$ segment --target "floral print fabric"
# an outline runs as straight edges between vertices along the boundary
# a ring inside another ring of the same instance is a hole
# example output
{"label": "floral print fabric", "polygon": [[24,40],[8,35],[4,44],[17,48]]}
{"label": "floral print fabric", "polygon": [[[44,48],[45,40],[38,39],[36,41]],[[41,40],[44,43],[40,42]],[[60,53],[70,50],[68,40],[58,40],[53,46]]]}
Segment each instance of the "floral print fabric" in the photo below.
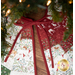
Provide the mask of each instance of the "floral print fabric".
{"label": "floral print fabric", "polygon": [[[12,52],[12,53],[9,58],[7,62],[3,64],[4,66],[11,70],[11,71],[10,75],[16,75],[16,73],[21,74],[22,72],[22,75],[25,74],[30,74],[34,75],[34,66],[33,57],[33,53],[32,40],[30,39],[19,39],[21,38],[21,34],[17,41]],[[73,65],[72,61],[73,63],[73,56],[72,51],[68,51],[67,53],[64,53],[64,51],[60,45],[58,44],[56,45],[51,47],[52,52],[54,61],[54,69],[51,68],[51,62],[49,49],[48,49],[44,51],[46,58],[47,62],[51,75],[73,75],[73,70],[72,69]],[[70,68],[66,71],[65,72],[58,70],[57,65],[58,61],[62,59],[65,59],[69,61],[70,65]],[[19,31],[21,28],[22,27],[15,26],[13,34],[12,31],[9,37],[8,35],[9,39],[8,37],[7,39],[11,44],[14,39],[16,35]],[[8,48],[9,50],[11,49],[9,48]],[[11,39],[10,37],[11,35]]]}
{"label": "floral print fabric", "polygon": [[[54,62],[54,68],[51,68],[51,60],[49,50],[48,48],[46,51],[44,51],[46,58],[47,62],[51,75],[73,75],[73,51],[67,51],[67,53],[65,53],[61,46],[58,44],[55,46],[54,46],[51,48],[53,56]],[[60,71],[57,66],[58,61],[63,60],[61,59],[65,59],[69,62],[69,66],[70,65],[68,70],[66,71]],[[73,49],[73,47],[70,48]]]}
{"label": "floral print fabric", "polygon": [[[17,41],[12,51],[11,55],[10,56],[8,60],[6,63],[4,62],[4,64],[3,65],[5,65],[7,68],[9,68],[11,71],[15,71],[15,72],[29,73],[29,74],[32,73],[32,75],[34,75],[34,60],[33,60],[33,46],[32,46],[32,39],[23,39],[23,38],[21,38],[21,34],[17,40]],[[14,25],[14,31],[12,33],[11,28],[8,31],[10,33],[10,36],[9,36],[5,39],[8,41],[12,44],[18,32],[20,31],[21,28],[23,27],[19,27]],[[8,65],[8,63],[12,63],[12,64],[10,64],[10,66]],[[10,50],[10,48],[7,49]],[[13,61],[11,62],[11,60]],[[11,68],[10,67],[11,66]],[[9,66],[9,67],[8,67]]]}

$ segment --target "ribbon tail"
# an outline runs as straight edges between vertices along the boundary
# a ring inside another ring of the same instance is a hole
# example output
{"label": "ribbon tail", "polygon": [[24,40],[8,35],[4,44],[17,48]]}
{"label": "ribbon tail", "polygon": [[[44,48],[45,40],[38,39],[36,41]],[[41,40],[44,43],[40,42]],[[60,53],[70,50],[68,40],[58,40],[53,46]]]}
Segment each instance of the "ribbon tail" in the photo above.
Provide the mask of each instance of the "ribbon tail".
{"label": "ribbon tail", "polygon": [[36,63],[36,58],[35,54],[36,56],[35,51],[35,44],[34,39],[33,28],[31,27],[32,39],[33,49],[33,53],[34,65],[35,75],[37,75]]}
{"label": "ribbon tail", "polygon": [[51,58],[52,68],[54,68],[54,63],[52,53],[50,44],[49,40],[50,41],[48,36],[46,32],[41,25],[40,25],[44,32],[46,36],[48,43],[49,48],[48,46],[49,49]]}
{"label": "ribbon tail", "polygon": [[16,39],[15,39],[13,44],[9,52],[4,61],[4,62],[8,62],[7,61],[13,49],[18,38],[23,29],[23,27],[18,34],[17,33]]}
{"label": "ribbon tail", "polygon": [[36,29],[38,36],[41,48],[42,53],[44,60],[47,72],[48,75],[50,75],[50,72],[48,68],[47,62],[45,56],[43,49],[42,44],[39,33],[37,25],[36,24]]}
{"label": "ribbon tail", "polygon": [[51,57],[52,68],[54,68],[54,63],[52,53],[50,44],[49,40],[50,42],[48,35],[46,34],[49,46],[49,49]]}
{"label": "ribbon tail", "polygon": [[52,68],[54,68],[54,63],[52,53],[50,44],[49,40],[50,41],[48,36],[46,32],[41,25],[40,25],[44,32],[48,42],[48,47],[49,45],[48,49],[49,48],[51,58]]}

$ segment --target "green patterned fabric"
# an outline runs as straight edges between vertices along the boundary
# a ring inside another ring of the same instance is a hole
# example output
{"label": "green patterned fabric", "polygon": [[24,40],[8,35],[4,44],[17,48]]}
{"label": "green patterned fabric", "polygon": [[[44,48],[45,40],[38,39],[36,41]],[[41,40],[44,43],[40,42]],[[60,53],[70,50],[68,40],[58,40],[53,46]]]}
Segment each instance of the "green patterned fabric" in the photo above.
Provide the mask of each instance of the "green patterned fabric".
{"label": "green patterned fabric", "polygon": [[1,75],[10,75],[10,70],[5,67],[2,65],[1,66]]}

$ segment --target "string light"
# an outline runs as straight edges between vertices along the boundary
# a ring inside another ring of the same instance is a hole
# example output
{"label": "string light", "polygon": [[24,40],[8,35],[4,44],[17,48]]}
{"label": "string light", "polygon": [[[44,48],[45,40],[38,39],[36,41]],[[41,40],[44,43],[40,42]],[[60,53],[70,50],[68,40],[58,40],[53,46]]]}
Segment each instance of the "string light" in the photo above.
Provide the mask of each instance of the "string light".
{"label": "string light", "polygon": [[74,2],[71,0],[69,2],[69,4],[72,4]]}
{"label": "string light", "polygon": [[2,26],[1,29],[2,30],[3,30]]}
{"label": "string light", "polygon": [[51,0],[48,0],[47,2],[47,6],[49,6],[51,4]]}
{"label": "string light", "polygon": [[6,6],[3,6],[3,10],[5,7]]}
{"label": "string light", "polygon": [[28,4],[27,7],[30,7],[30,4]]}
{"label": "string light", "polygon": [[23,2],[27,1],[25,0],[19,0],[20,3]]}
{"label": "string light", "polygon": [[23,0],[19,0],[20,4],[22,1]]}
{"label": "string light", "polygon": [[4,15],[5,14],[5,10],[3,10]]}
{"label": "string light", "polygon": [[5,16],[7,16],[12,12],[10,11],[12,10],[8,9]]}

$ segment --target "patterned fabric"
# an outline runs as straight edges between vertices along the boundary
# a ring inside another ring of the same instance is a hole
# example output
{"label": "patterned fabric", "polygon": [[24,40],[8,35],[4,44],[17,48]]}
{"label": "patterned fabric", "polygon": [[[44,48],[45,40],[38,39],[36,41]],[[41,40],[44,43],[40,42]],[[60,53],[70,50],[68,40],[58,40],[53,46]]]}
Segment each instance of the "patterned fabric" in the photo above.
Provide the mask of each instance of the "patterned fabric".
{"label": "patterned fabric", "polygon": [[25,38],[24,39],[26,38],[31,39],[32,37],[31,33],[31,29],[29,27],[27,30],[26,28],[23,32],[22,30],[21,37],[21,39]]}
{"label": "patterned fabric", "polygon": [[[65,53],[62,48],[58,43],[57,45],[52,47],[52,49],[51,47],[52,51],[54,62],[54,68],[51,68],[51,59],[50,55],[49,50],[44,51],[46,58],[47,62],[51,75],[73,75],[73,52],[72,51],[68,51]],[[60,71],[57,66],[58,61],[63,60],[61,59],[66,59],[69,63],[70,66],[68,70],[66,71]],[[71,49],[73,48],[72,46]]]}
{"label": "patterned fabric", "polygon": [[10,70],[5,67],[2,65],[1,66],[1,75],[10,75]]}
{"label": "patterned fabric", "polygon": [[[14,30],[12,31],[11,32],[11,27],[8,31],[10,34],[6,40],[10,42],[12,45],[11,49],[10,47],[9,49],[8,47],[9,53],[5,58],[5,60],[4,65],[7,66],[8,62],[9,64],[12,58],[13,64],[10,66],[12,66],[10,70],[13,71],[10,75],[14,72],[14,75],[18,73],[17,72],[21,73],[22,71],[22,73],[27,75],[28,74],[37,75],[36,72],[37,74],[36,70],[35,55],[34,39],[32,25],[35,25],[36,27],[37,32],[41,48],[42,53],[44,60],[47,72],[48,75],[66,75],[66,72],[68,74],[67,75],[69,75],[69,73],[72,69],[72,63],[69,61],[72,60],[72,55],[70,59],[71,60],[67,59],[71,56],[68,56],[73,54],[72,53],[70,54],[68,53],[67,55],[67,51],[69,52],[68,50],[72,47],[73,43],[72,44],[73,40],[72,42],[73,37],[72,39],[73,36],[71,34],[70,37],[66,40],[68,41],[63,41],[64,31],[67,29],[66,26],[67,23],[66,22],[67,18],[65,16],[64,19],[62,22],[57,22],[57,23],[52,20],[48,19],[47,16],[47,12],[46,14],[42,19],[35,21],[34,21],[31,19],[23,17],[16,22],[14,26]],[[58,70],[57,65],[58,61],[64,58],[65,59],[71,63],[69,70],[68,70],[65,72],[60,72],[62,71]],[[54,63],[53,61],[54,59]],[[70,74],[72,74],[71,72]],[[53,68],[55,69],[52,69]]]}
{"label": "patterned fabric", "polygon": [[[32,73],[30,74],[34,75],[34,66],[33,55],[33,51],[32,40],[28,38],[26,39],[21,38],[21,34],[17,41],[13,49],[9,58],[7,62],[2,63],[4,66],[8,68],[12,71],[10,75],[12,75],[12,73],[15,73],[13,75],[16,75],[17,72],[20,73],[22,72],[24,74],[28,74]],[[9,41],[12,45],[14,41],[14,39],[19,31],[21,31],[19,30],[23,28],[19,26],[19,27],[14,25],[14,29],[12,33],[11,29],[12,28],[8,29],[8,33],[11,35],[7,35],[9,36],[5,39],[8,41]],[[10,52],[10,47],[6,50],[9,50]],[[5,57],[6,59],[6,56]]]}

